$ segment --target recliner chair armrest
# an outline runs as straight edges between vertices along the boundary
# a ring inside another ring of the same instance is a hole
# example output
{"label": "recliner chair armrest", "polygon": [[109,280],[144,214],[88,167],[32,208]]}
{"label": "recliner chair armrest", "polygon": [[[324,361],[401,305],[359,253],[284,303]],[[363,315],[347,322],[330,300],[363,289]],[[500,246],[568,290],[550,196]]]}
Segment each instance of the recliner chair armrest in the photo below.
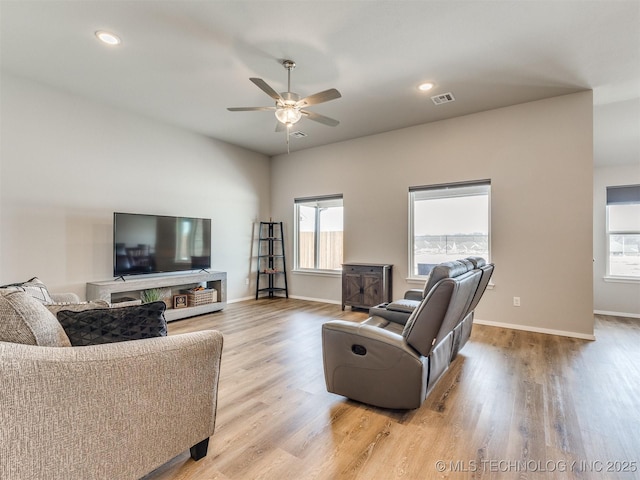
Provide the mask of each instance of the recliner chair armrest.
{"label": "recliner chair armrest", "polygon": [[421,364],[421,355],[407,344],[402,335],[375,326],[338,320],[334,320],[324,324],[322,328],[323,356],[327,383],[332,376],[329,372],[336,366],[359,366],[362,360],[366,361],[366,369],[371,370],[386,370],[396,366],[406,361],[413,362],[417,365]]}
{"label": "recliner chair armrest", "polygon": [[427,360],[406,343],[402,335],[375,326],[338,320],[325,323],[322,328],[323,358],[326,385],[328,391],[356,400],[386,408],[417,408],[423,399],[427,381],[424,364]]}
{"label": "recliner chair armrest", "polygon": [[405,292],[404,299],[408,300],[421,301],[422,301],[423,297],[423,293],[424,293],[422,289],[410,289]]}
{"label": "recliner chair armrest", "polygon": [[397,311],[387,309],[386,303],[381,305],[369,308],[369,315],[374,316],[381,317],[388,321],[396,323],[400,325],[405,325],[411,314],[412,313],[407,312]]}
{"label": "recliner chair armrest", "polygon": [[407,344],[402,336],[398,334],[385,329],[363,323],[358,323],[340,320],[333,320],[323,324],[323,344],[325,337],[325,332],[329,332],[342,335],[344,339],[351,339],[374,344],[371,342],[379,342],[383,343],[390,348],[397,349],[414,356],[420,356],[412,347]]}
{"label": "recliner chair armrest", "polygon": [[141,477],[182,452],[210,437],[214,432],[221,355],[223,340],[220,332],[207,331],[180,335],[83,347],[44,347],[0,342],[0,375],[3,379],[3,387],[0,391],[0,450],[0,457],[8,461],[0,463],[0,478],[24,479],[33,478],[66,478],[70,479],[111,478],[132,479]]}

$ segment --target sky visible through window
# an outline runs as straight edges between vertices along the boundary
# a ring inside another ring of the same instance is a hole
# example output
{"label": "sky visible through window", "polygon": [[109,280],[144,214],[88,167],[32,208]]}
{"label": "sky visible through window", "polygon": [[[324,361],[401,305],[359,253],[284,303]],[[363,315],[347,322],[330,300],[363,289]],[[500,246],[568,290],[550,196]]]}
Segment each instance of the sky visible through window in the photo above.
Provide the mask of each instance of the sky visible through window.
{"label": "sky visible through window", "polygon": [[488,260],[489,226],[489,195],[481,194],[415,200],[413,213],[414,229],[413,275],[427,275],[434,264],[470,256],[481,256]]}
{"label": "sky visible through window", "polygon": [[[333,207],[329,208],[321,208],[321,230],[326,232],[343,230],[343,207]],[[299,227],[299,231],[304,232],[311,232],[315,231],[315,207],[308,207],[300,204],[299,210],[300,216]]]}
{"label": "sky visible through window", "polygon": [[488,195],[481,195],[424,200],[415,202],[414,213],[414,236],[458,234],[488,233]]}

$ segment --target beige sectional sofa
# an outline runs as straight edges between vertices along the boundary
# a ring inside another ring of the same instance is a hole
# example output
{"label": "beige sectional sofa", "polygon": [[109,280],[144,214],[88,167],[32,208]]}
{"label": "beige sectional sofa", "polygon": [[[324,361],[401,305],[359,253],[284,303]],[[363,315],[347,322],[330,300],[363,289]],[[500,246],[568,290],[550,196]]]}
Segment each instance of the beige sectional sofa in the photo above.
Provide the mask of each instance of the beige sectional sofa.
{"label": "beige sectional sofa", "polygon": [[0,391],[0,478],[15,480],[60,479],[69,480],[138,479],[189,448],[194,460],[206,455],[209,437],[214,434],[219,373],[223,339],[219,332],[211,331],[90,346],[71,347],[67,336],[54,315],[38,301],[24,292],[0,289],[0,376],[2,380]]}

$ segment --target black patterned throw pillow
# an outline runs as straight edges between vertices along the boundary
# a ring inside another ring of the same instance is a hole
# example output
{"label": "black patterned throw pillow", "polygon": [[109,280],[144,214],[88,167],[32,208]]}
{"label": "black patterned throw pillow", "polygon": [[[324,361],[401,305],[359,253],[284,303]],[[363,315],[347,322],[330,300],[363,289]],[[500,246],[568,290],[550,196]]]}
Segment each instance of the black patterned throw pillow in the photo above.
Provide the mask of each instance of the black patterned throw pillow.
{"label": "black patterned throw pillow", "polygon": [[68,336],[72,346],[85,346],[164,336],[167,336],[167,324],[164,315],[166,304],[161,301],[139,305],[116,308],[100,308],[76,312],[68,310],[57,311],[57,318]]}

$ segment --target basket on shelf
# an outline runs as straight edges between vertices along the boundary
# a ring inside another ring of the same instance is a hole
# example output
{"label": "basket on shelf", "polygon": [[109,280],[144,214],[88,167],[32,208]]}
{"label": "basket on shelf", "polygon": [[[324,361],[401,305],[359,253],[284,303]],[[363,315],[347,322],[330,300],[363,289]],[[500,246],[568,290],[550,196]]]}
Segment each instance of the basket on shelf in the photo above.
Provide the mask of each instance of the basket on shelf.
{"label": "basket on shelf", "polygon": [[186,290],[187,296],[188,306],[191,307],[203,305],[213,303],[217,301],[217,291],[214,289],[206,289],[202,290]]}

